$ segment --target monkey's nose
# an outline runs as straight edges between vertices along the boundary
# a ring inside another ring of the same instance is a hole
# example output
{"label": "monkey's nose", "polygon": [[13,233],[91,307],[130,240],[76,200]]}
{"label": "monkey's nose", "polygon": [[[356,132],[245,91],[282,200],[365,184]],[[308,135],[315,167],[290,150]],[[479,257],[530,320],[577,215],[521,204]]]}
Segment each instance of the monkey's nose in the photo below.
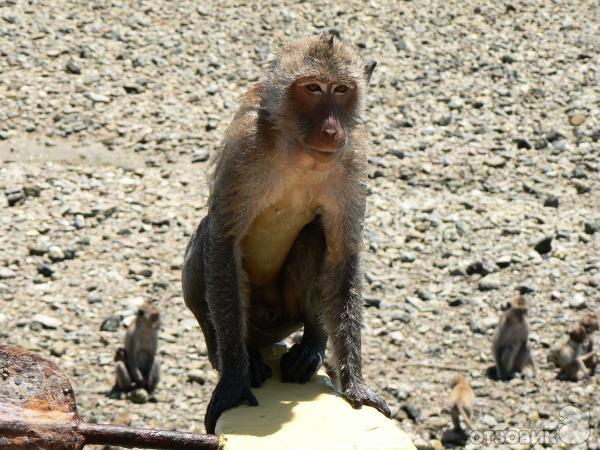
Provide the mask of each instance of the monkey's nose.
{"label": "monkey's nose", "polygon": [[324,133],[330,137],[335,137],[336,133],[337,135],[337,131],[336,129],[332,127],[333,128],[325,128],[323,131]]}

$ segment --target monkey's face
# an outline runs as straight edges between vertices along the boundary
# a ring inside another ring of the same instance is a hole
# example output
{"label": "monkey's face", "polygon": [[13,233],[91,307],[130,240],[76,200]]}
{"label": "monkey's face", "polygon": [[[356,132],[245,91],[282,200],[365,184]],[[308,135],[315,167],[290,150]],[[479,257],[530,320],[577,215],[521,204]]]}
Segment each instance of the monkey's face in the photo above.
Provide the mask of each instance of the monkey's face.
{"label": "monkey's face", "polygon": [[138,321],[142,322],[150,328],[155,329],[159,329],[161,325],[159,312],[155,310],[147,310],[142,308],[138,310]]}
{"label": "monkey's face", "polygon": [[584,327],[582,326],[578,326],[569,332],[570,339],[575,342],[578,343],[582,343],[587,338],[587,334]]}
{"label": "monkey's face", "polygon": [[357,101],[357,85],[353,82],[332,81],[311,77],[307,77],[298,79],[293,85],[291,91],[291,104],[296,106],[297,119],[301,133],[299,139],[302,145],[311,155],[321,158],[334,157],[337,152],[343,148],[347,140],[347,131],[351,124]]}

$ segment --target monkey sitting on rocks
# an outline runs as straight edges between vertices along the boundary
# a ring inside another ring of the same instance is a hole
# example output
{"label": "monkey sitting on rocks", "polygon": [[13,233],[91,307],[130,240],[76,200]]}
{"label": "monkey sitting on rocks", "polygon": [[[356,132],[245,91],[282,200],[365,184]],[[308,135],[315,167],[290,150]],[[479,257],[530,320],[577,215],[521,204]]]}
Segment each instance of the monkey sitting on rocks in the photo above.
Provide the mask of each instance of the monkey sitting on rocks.
{"label": "monkey sitting on rocks", "polygon": [[354,49],[330,32],[299,40],[286,45],[270,65],[263,79],[242,97],[239,108],[214,159],[207,216],[203,218],[187,248],[182,273],[184,299],[201,326],[212,365],[220,371],[220,377],[207,408],[205,423],[207,433],[212,433],[222,412],[243,402],[259,405],[250,387],[259,386],[272,372],[262,360],[258,349],[282,340],[303,326],[303,337],[280,360],[283,381],[305,383],[323,362],[328,338],[332,341],[342,393],[353,407],[372,406],[389,417],[390,411],[383,399],[367,386],[362,375],[361,342],[362,308],[360,254],[367,192],[366,181],[368,135],[361,119],[366,88],[376,63],[362,61]]}
{"label": "monkey sitting on rocks", "polygon": [[116,376],[116,381],[110,393],[111,397],[119,397],[123,393],[142,388],[150,394],[154,391],[159,381],[160,366],[156,356],[158,341],[158,333],[161,324],[159,312],[153,305],[145,304],[139,308],[136,319],[128,328],[125,339],[125,348],[118,348],[114,357]]}
{"label": "monkey sitting on rocks", "polygon": [[549,360],[557,365],[560,369],[558,376],[559,379],[571,381],[577,381],[584,376],[588,376],[591,372],[588,373],[586,362],[595,356],[593,352],[585,352],[585,348],[588,343],[589,337],[584,326],[580,323],[569,331],[567,342],[552,349],[549,355]]}
{"label": "monkey sitting on rocks", "polygon": [[529,310],[529,306],[525,299],[519,294],[511,303],[501,317],[493,341],[492,349],[496,365],[496,379],[501,380],[507,380],[512,378],[515,373],[520,373],[529,364],[532,368],[534,378],[537,374],[537,369],[531,351],[529,343],[529,330],[527,321],[527,317]]}

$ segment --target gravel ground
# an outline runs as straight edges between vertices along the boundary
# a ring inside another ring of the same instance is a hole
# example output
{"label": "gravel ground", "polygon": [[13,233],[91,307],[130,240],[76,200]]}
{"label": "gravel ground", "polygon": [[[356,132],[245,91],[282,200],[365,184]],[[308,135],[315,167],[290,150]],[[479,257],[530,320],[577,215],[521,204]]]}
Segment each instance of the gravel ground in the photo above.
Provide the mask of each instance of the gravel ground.
{"label": "gravel ground", "polygon": [[[182,302],[179,269],[187,240],[206,210],[206,162],[234,112],[236,98],[256,81],[274,49],[287,39],[332,28],[378,63],[367,102],[372,146],[364,256],[366,309],[363,348],[366,380],[385,396],[399,427],[406,430],[419,448],[441,448],[441,436],[450,424],[446,402],[449,381],[458,368],[467,374],[478,397],[475,420],[478,429],[557,430],[562,406],[573,405],[591,412],[591,436],[581,448],[600,449],[600,375],[575,383],[556,381],[556,371],[545,362],[548,349],[584,311],[600,308],[600,7],[597,1],[555,2],[402,1],[276,2],[268,7],[230,2],[20,1],[0,0],[0,191],[5,197],[0,205],[0,339],[32,349],[56,361],[74,383],[81,412],[88,420],[203,432],[203,413],[215,382],[199,327]],[[112,355],[139,303],[151,299],[161,308],[164,324],[159,343],[162,372],[156,403],[136,404],[103,396],[113,383]],[[538,378],[499,383],[486,378],[491,342],[502,304],[520,288],[532,304],[531,342],[541,370]]]}

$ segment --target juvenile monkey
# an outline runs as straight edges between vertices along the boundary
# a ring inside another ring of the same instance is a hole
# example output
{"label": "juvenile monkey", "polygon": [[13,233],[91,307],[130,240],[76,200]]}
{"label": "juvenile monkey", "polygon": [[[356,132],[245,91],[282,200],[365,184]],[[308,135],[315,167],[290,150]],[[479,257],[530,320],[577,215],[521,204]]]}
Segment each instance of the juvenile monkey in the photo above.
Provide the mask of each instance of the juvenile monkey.
{"label": "juvenile monkey", "polygon": [[159,380],[159,364],[156,354],[158,342],[158,332],[160,328],[160,315],[156,308],[148,303],[139,308],[136,319],[128,328],[125,339],[125,348],[118,348],[115,355],[116,382],[111,392],[111,396],[117,396],[121,393],[140,388],[146,389],[149,393],[153,392]]}
{"label": "juvenile monkey", "polygon": [[600,326],[600,322],[597,314],[589,312],[582,316],[579,322],[584,328],[587,334],[587,338],[583,343],[582,350],[584,354],[589,354],[590,356],[585,360],[585,364],[588,369],[590,369],[590,374],[594,374],[598,362],[598,358],[594,351],[593,333],[599,330]]}
{"label": "juvenile monkey", "polygon": [[528,327],[527,318],[529,306],[524,298],[519,294],[503,313],[500,319],[493,341],[492,348],[496,366],[496,376],[498,380],[507,380],[513,377],[515,373],[520,372],[528,365],[532,365],[533,375],[537,377],[537,368],[533,359],[528,340],[529,331]]}
{"label": "juvenile monkey", "polygon": [[464,421],[471,430],[472,431],[475,429],[470,420],[475,397],[474,393],[467,380],[463,375],[457,375],[452,379],[451,384],[452,389],[450,398],[451,416],[455,432],[464,434],[464,431],[461,425],[460,416],[462,415]]}
{"label": "juvenile monkey", "polygon": [[214,159],[207,216],[203,218],[187,248],[182,273],[183,294],[187,305],[195,315],[203,331],[211,363],[221,374],[209,404],[205,419],[206,431],[213,434],[220,413],[245,401],[252,405],[259,404],[250,388],[259,385],[272,374],[261,358],[258,349],[283,339],[304,325],[303,338],[281,358],[282,379],[288,382],[306,382],[322,363],[328,338],[332,340],[343,394],[355,408],[369,404],[389,417],[390,411],[384,401],[364,383],[361,368],[361,345],[362,301],[359,257],[366,200],[366,149],[368,141],[361,117],[366,87],[376,63],[361,61],[353,49],[329,33],[298,40],[285,46],[270,65],[261,81],[241,98],[241,104]]}
{"label": "juvenile monkey", "polygon": [[593,353],[586,353],[584,348],[589,338],[586,330],[583,325],[579,324],[569,331],[569,337],[568,341],[553,353],[551,353],[551,359],[560,367],[559,378],[565,380],[576,381],[580,379],[581,371],[587,376],[586,361],[590,359],[595,355]]}

